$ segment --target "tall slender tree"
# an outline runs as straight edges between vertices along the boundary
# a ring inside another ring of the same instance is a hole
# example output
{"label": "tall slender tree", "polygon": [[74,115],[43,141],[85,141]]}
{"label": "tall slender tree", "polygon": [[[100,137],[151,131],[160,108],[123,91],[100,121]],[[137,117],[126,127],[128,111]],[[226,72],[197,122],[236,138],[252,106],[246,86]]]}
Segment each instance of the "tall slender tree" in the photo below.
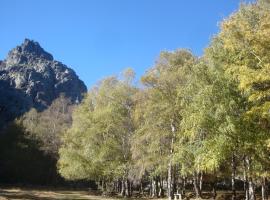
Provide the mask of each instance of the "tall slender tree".
{"label": "tall slender tree", "polygon": [[110,183],[119,179],[122,181],[122,196],[130,196],[130,186],[129,173],[131,166],[131,153],[130,149],[132,136],[134,131],[133,120],[133,96],[136,92],[136,88],[132,86],[132,82],[134,74],[131,70],[125,71],[123,80],[119,80],[115,77],[110,77],[104,80],[96,87],[91,90],[84,101],[75,111],[73,124],[71,128],[65,135],[63,139],[63,145],[60,151],[60,159],[58,163],[59,171],[63,176],[69,179],[79,179],[83,178],[90,179],[94,179],[102,183],[102,190],[108,189]]}
{"label": "tall slender tree", "polygon": [[[187,80],[187,75],[190,69],[196,61],[196,59],[189,51],[183,50],[178,50],[174,52],[162,52],[155,66],[142,77],[142,82],[144,85],[144,100],[142,103],[143,110],[141,123],[140,123],[136,132],[135,139],[138,141],[143,141],[147,144],[149,149],[146,151],[148,154],[146,159],[154,161],[152,166],[153,170],[161,170],[160,172],[167,168],[167,187],[168,198],[172,199],[175,192],[175,185],[176,179],[174,175],[176,171],[174,159],[175,147],[177,136],[180,132],[179,126],[181,119],[180,111],[182,108],[178,93],[178,88],[185,87]],[[156,159],[162,155],[162,162]],[[144,155],[141,159],[145,159]]]}

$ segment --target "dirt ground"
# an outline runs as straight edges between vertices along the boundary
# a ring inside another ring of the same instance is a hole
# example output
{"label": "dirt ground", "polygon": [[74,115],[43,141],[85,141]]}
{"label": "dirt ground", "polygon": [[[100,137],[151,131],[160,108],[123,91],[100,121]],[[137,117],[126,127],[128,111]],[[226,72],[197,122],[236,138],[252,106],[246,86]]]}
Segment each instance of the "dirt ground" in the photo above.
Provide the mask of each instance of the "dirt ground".
{"label": "dirt ground", "polygon": [[61,190],[40,189],[34,189],[8,188],[4,188],[0,189],[0,200],[108,200],[118,200],[123,198],[118,198],[108,197],[96,195],[86,191],[81,191]]}
{"label": "dirt ground", "polygon": [[[49,190],[45,190],[25,189],[14,188],[10,189],[0,189],[0,200],[104,200],[104,198],[104,197],[100,196],[90,195],[88,192],[84,191],[75,191],[55,190],[57,191]],[[105,199],[109,199],[107,198],[105,198]],[[110,199],[113,200],[115,199]]]}
{"label": "dirt ground", "polygon": [[[104,196],[96,195],[87,191],[78,191],[66,190],[44,189],[35,189],[23,188],[25,189],[19,188],[1,188],[0,191],[0,200],[120,200],[124,198],[112,197],[108,197]],[[231,199],[230,192],[218,192],[217,198],[215,199],[220,200],[227,200]],[[237,193],[237,200],[245,199],[244,198],[244,196],[242,192]],[[208,193],[204,193],[203,195],[204,199],[212,199],[210,194]],[[132,198],[130,199],[143,200],[150,200],[149,198]],[[190,200],[192,200],[193,195],[189,194],[188,195]],[[156,200],[152,198],[150,199],[152,200]],[[158,199],[161,200],[166,200],[164,199]],[[258,200],[261,198],[257,198]]]}

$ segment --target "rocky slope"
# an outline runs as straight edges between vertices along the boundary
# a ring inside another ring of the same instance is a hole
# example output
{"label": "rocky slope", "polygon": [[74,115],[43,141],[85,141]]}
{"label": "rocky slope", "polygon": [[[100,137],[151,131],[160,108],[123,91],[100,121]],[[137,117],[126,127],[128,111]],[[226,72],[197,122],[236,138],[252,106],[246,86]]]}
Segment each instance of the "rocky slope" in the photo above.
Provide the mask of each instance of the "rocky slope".
{"label": "rocky slope", "polygon": [[7,57],[4,61],[0,61],[0,124],[6,121],[9,121],[27,111],[33,107],[40,111],[49,106],[55,98],[56,99],[61,94],[63,94],[73,102],[80,101],[83,93],[87,91],[85,84],[80,80],[74,71],[65,65],[58,61],[54,60],[53,56],[44,50],[38,43],[28,39],[25,39],[24,43],[10,51]]}

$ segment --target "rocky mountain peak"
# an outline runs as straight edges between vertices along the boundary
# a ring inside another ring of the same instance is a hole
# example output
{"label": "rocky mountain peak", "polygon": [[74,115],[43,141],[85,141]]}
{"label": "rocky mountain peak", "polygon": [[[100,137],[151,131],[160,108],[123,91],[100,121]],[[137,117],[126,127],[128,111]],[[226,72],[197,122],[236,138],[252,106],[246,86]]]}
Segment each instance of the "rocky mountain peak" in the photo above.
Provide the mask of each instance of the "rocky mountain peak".
{"label": "rocky mountain peak", "polygon": [[8,118],[9,120],[26,112],[31,108],[35,108],[40,111],[47,108],[52,102],[62,94],[74,103],[78,100],[81,101],[83,93],[87,92],[87,89],[85,85],[79,78],[73,70],[60,62],[53,59],[53,56],[42,48],[39,43],[29,39],[25,39],[23,43],[10,51],[7,57],[4,61],[0,61],[0,123],[2,118]]}
{"label": "rocky mountain peak", "polygon": [[8,67],[16,64],[23,64],[31,62],[38,59],[42,59],[51,61],[53,60],[53,56],[47,52],[41,47],[39,43],[29,39],[25,39],[23,43],[10,51],[6,60],[5,61]]}

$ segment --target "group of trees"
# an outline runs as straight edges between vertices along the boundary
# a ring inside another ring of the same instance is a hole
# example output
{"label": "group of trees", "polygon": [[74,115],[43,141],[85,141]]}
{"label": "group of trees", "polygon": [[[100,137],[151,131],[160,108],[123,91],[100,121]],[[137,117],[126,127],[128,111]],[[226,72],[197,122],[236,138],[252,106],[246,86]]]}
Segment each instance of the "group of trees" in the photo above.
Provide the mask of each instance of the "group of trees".
{"label": "group of trees", "polygon": [[240,9],[221,23],[221,31],[213,39],[202,57],[198,58],[188,50],[180,49],[173,52],[162,52],[153,67],[141,77],[141,84],[135,84],[135,74],[132,69],[125,70],[120,77],[112,76],[101,81],[91,89],[79,105],[74,105],[62,95],[46,110],[40,113],[33,109],[5,129],[8,134],[2,134],[0,142],[0,175],[12,183],[29,179],[36,172],[40,172],[31,182],[37,183],[46,176],[45,183],[52,183],[57,178],[56,167],[61,176],[68,180],[94,180],[103,192],[118,193],[124,196],[131,196],[134,190],[157,197],[167,196],[172,200],[175,193],[185,195],[185,191],[192,188],[197,198],[201,198],[203,189],[210,191],[215,199],[218,183],[229,179],[233,199],[236,199],[236,190],[241,186],[245,193],[245,200],[255,200],[256,189],[261,189],[262,199],[267,199],[268,185],[267,180],[270,175],[270,29],[270,0],[259,0],[254,3],[241,5]]}
{"label": "group of trees", "polygon": [[50,106],[46,110],[39,112],[34,108],[22,116],[18,121],[25,129],[25,136],[28,138],[33,140],[37,142],[40,150],[49,155],[53,158],[57,160],[58,158],[58,151],[61,144],[61,135],[71,126],[72,120],[72,110],[74,106],[70,99],[66,98],[62,93],[58,98],[54,100]]}
{"label": "group of trees", "polygon": [[142,86],[135,86],[134,81],[134,72],[130,69],[126,70],[121,78],[113,77],[106,78],[89,91],[82,103],[78,105],[73,114],[73,122],[71,128],[67,130],[62,139],[63,144],[59,151],[58,169],[61,175],[69,180],[84,179],[96,180],[104,191],[120,192],[123,196],[130,196],[134,187],[142,192],[148,187],[150,195],[158,197],[164,195],[166,190],[170,200],[176,192],[185,195],[185,186],[192,183],[197,198],[201,197],[204,182],[213,189],[213,195],[215,199],[217,182],[223,179],[231,179],[232,199],[236,199],[236,181],[241,179],[247,200],[255,200],[255,188],[261,188],[262,199],[267,199],[267,181],[270,171],[270,60],[270,1],[262,0],[254,3],[242,5],[238,11],[222,22],[220,34],[216,35],[202,57],[198,58],[187,50],[177,50],[173,52],[162,52],[154,67],[149,70],[141,79]]}

